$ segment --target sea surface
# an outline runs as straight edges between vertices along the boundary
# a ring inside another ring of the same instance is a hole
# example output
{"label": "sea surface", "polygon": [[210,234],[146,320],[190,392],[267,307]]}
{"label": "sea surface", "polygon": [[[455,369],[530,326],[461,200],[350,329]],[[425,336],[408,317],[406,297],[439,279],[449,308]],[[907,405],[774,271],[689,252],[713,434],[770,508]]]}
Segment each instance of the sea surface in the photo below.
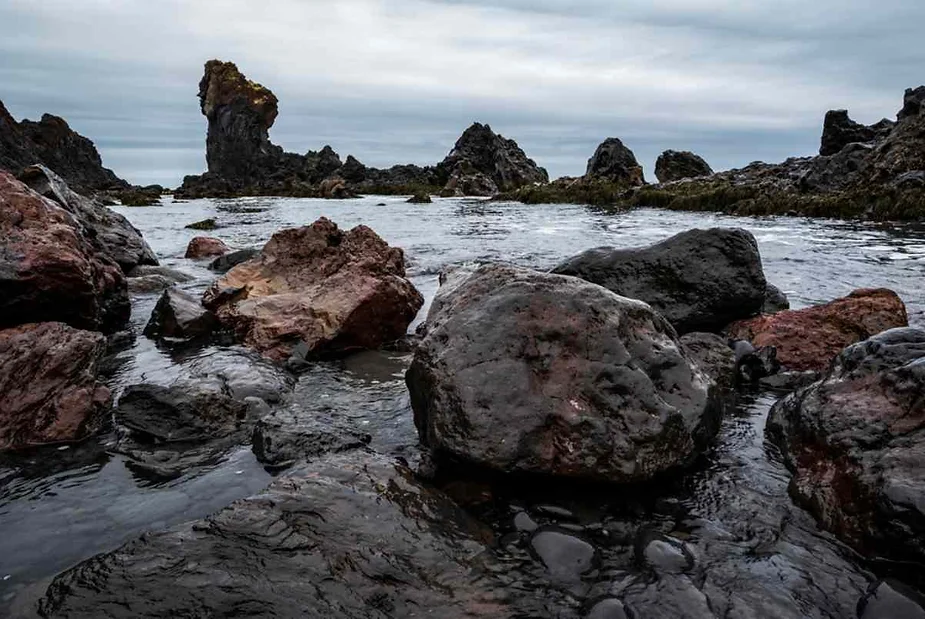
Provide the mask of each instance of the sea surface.
{"label": "sea surface", "polygon": [[[269,198],[175,202],[167,196],[161,206],[142,208],[115,207],[140,229],[163,263],[195,278],[180,287],[200,293],[217,277],[205,265],[182,257],[189,239],[200,234],[217,236],[234,248],[261,247],[280,228],[307,224],[324,215],[345,229],[362,223],[405,252],[409,276],[428,301],[417,320],[422,321],[436,290],[440,271],[452,264],[499,260],[544,270],[585,249],[604,245],[627,247],[651,244],[690,228],[738,227],[750,230],[758,240],[768,280],[786,292],[795,308],[824,302],[863,287],[888,287],[898,292],[907,305],[911,324],[925,325],[925,226],[909,224],[873,224],[785,217],[747,218],[646,209],[611,215],[581,206],[511,204],[462,199],[436,199],[432,205],[410,205],[400,198],[374,196],[345,201]],[[248,445],[235,446],[217,460],[166,483],[136,476],[112,450],[112,432],[76,446],[36,450],[0,459],[0,616],[12,603],[40,592],[50,578],[78,562],[115,547],[146,530],[159,529],[204,516],[265,487],[273,477],[254,458]],[[757,392],[746,397],[724,425],[709,462],[690,473],[671,493],[671,503],[682,505],[687,517],[713,522],[746,537],[757,534],[746,525],[763,514],[800,513],[785,491],[789,475],[763,436],[764,421],[776,395]],[[319,364],[303,376],[292,397],[327,397],[334,403],[348,404],[356,423],[374,436],[373,448],[397,455],[412,456],[418,448],[402,374],[411,359],[403,354],[364,353],[343,361]],[[177,371],[177,359],[140,335],[158,297],[140,294],[133,299],[132,327],[138,336],[132,347],[113,358],[107,378],[115,393],[140,382],[169,382]],[[872,568],[847,555],[806,516],[799,543],[837,554],[863,572]],[[590,497],[547,497],[570,511],[606,509]],[[208,234],[185,229],[187,224],[214,217],[220,228]],[[192,354],[209,355],[208,347]]]}

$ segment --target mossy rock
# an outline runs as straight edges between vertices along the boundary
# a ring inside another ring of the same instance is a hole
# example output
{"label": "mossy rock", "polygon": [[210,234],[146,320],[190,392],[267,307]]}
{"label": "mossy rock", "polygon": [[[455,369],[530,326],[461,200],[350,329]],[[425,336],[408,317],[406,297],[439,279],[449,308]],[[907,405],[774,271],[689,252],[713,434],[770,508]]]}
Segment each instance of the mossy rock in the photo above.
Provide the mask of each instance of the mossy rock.
{"label": "mossy rock", "polygon": [[185,226],[186,229],[199,230],[214,230],[218,228],[217,221],[213,218],[202,220]]}
{"label": "mossy rock", "polygon": [[413,204],[428,204],[433,202],[429,194],[421,192],[417,192],[406,202]]}

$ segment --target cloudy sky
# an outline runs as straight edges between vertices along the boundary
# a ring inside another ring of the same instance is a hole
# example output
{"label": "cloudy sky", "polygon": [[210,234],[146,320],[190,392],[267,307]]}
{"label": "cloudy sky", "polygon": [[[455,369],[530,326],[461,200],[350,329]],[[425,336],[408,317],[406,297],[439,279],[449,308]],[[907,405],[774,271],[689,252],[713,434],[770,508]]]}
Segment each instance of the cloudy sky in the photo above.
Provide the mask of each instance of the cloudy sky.
{"label": "cloudy sky", "polygon": [[59,115],[98,145],[106,164],[132,183],[178,185],[183,175],[203,172],[205,121],[198,110],[197,87],[205,59],[234,60],[248,77],[273,89],[282,103],[270,138],[290,151],[301,152],[327,144],[370,165],[438,162],[467,125],[477,120],[514,139],[554,176],[581,174],[596,145],[606,137],[617,136],[633,149],[650,176],[657,153],[669,148],[698,151],[718,170],[817,151],[824,111],[847,106],[855,120],[873,122],[898,111],[904,88],[925,83],[925,48],[920,44],[925,4],[914,0],[661,0],[295,0],[0,0],[0,97],[16,118],[38,118],[44,111]]}

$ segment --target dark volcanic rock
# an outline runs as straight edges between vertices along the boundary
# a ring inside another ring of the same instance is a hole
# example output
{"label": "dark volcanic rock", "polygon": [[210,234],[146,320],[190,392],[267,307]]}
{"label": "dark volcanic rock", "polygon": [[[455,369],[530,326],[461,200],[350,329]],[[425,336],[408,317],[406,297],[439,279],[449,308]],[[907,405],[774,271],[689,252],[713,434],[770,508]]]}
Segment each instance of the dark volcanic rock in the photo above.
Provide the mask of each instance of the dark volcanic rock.
{"label": "dark volcanic rock", "polygon": [[603,286],[620,295],[644,301],[666,316],[680,334],[696,331],[717,332],[734,320],[759,314],[765,298],[766,284],[756,240],[745,230],[716,228],[707,230],[690,230],[646,248],[628,249],[599,248],[586,251],[564,262],[554,269],[555,273],[575,276]]}
{"label": "dark volcanic rock", "polygon": [[219,226],[214,218],[210,218],[203,220],[199,221],[183,226],[187,229],[190,229],[204,231],[209,231],[217,229]]}
{"label": "dark volcanic rock", "polygon": [[298,345],[307,353],[338,353],[359,348],[375,348],[402,337],[423,303],[421,295],[405,277],[404,255],[401,249],[391,247],[365,225],[343,232],[330,220],[322,218],[310,226],[276,232],[259,256],[232,269],[204,294],[204,305],[216,313],[222,323],[233,330],[241,341],[276,361],[284,361]]}
{"label": "dark volcanic rock", "polygon": [[592,157],[588,162],[586,177],[599,178],[629,187],[645,185],[642,167],[639,164],[633,152],[628,148],[618,138],[608,138],[599,145]]}
{"label": "dark volcanic rock", "polygon": [[822,381],[784,398],[773,407],[767,429],[769,437],[779,445],[793,474],[791,493],[812,511],[824,526],[866,554],[925,561],[925,478],[922,473],[925,445],[925,329],[906,328],[887,331],[844,350]]}
{"label": "dark volcanic rock", "polygon": [[862,289],[852,292],[849,296],[821,305],[798,310],[780,312],[734,323],[726,329],[730,337],[737,340],[747,340],[757,347],[775,347],[778,360],[786,369],[798,371],[825,371],[832,359],[845,347],[888,329],[906,326],[908,322],[906,310],[902,300],[892,291],[885,289]]}
{"label": "dark volcanic rock", "polygon": [[260,462],[276,467],[303,460],[311,460],[329,453],[338,453],[364,447],[370,443],[372,436],[357,430],[349,420],[328,410],[302,411],[298,409],[283,409],[263,418],[255,425],[252,442],[254,454]]}
{"label": "dark volcanic rock", "polygon": [[24,120],[20,123],[16,122],[0,101],[0,168],[18,174],[30,165],[43,164],[52,169],[77,191],[86,192],[97,190],[124,189],[129,185],[110,170],[103,167],[100,155],[91,141],[73,131],[63,119],[46,113],[39,122]]}
{"label": "dark volcanic rock", "polygon": [[171,287],[175,284],[191,281],[193,277],[179,271],[165,267],[144,265],[133,268],[128,274],[128,286],[130,292],[143,294],[161,292]]}
{"label": "dark volcanic rock", "polygon": [[156,339],[165,338],[188,341],[194,339],[205,338],[211,335],[219,325],[216,317],[202,306],[199,298],[175,288],[170,288],[164,292],[154,309],[150,319],[144,330],[146,336]]}
{"label": "dark volcanic rock", "polygon": [[657,159],[655,169],[655,175],[659,182],[663,183],[713,174],[713,170],[705,160],[699,156],[688,151],[665,150]]}
{"label": "dark volcanic rock", "polygon": [[209,264],[208,268],[213,271],[220,273],[225,273],[238,265],[248,261],[258,256],[261,250],[250,248],[231,252],[218,257]]}
{"label": "dark volcanic rock", "polygon": [[[464,177],[479,173],[492,180],[499,190],[505,191],[536,183],[547,183],[549,179],[546,170],[537,166],[514,141],[494,133],[488,124],[474,123],[464,132],[448,155],[439,166],[449,174]],[[457,188],[461,183],[464,188],[467,181],[457,178]],[[467,175],[467,170],[473,171]]]}
{"label": "dark volcanic rock", "polygon": [[277,480],[262,494],[237,502],[213,516],[160,533],[147,534],[115,551],[85,562],[54,579],[40,605],[42,616],[89,618],[195,616],[336,617],[358,619],[422,616],[449,618],[504,619],[516,615],[506,604],[504,590],[479,567],[486,561],[485,546],[473,537],[482,533],[448,498],[422,486],[408,469],[376,454],[355,453],[330,456],[302,467]]}
{"label": "dark volcanic rock", "polygon": [[42,195],[56,202],[75,217],[88,232],[87,235],[98,251],[114,261],[127,273],[139,265],[158,265],[156,256],[138,230],[122,215],[113,211],[96,201],[82,196],[71,190],[59,176],[44,166],[30,166],[20,175],[20,180]]}
{"label": "dark volcanic rock", "polygon": [[826,156],[838,153],[846,146],[851,143],[867,143],[886,137],[893,128],[895,124],[885,119],[876,125],[869,126],[863,125],[850,119],[847,110],[832,110],[826,113],[821,141],[820,155]]}
{"label": "dark volcanic rock", "polygon": [[761,310],[761,314],[772,314],[790,309],[790,303],[786,294],[777,287],[772,284],[768,283],[766,291],[765,300]]}
{"label": "dark volcanic rock", "polygon": [[5,172],[0,171],[0,328],[30,322],[60,321],[75,327],[93,330],[115,330],[128,320],[131,310],[125,278],[119,266],[95,247],[85,227],[70,213],[54,202],[41,196]]}
{"label": "dark volcanic rock", "polygon": [[721,414],[713,394],[714,384],[688,359],[668,322],[644,303],[620,297],[601,287],[581,280],[502,265],[485,265],[472,273],[456,272],[442,285],[429,314],[426,335],[417,349],[406,379],[421,441],[437,451],[504,472],[523,472],[618,482],[640,482],[691,461],[715,435]]}
{"label": "dark volcanic rock", "polygon": [[433,202],[429,194],[422,192],[417,192],[412,197],[407,200],[408,203],[417,204],[429,204]]}
{"label": "dark volcanic rock", "polygon": [[443,197],[460,197],[464,196],[491,197],[498,193],[498,187],[494,180],[488,175],[475,169],[473,165],[466,160],[459,163],[451,172],[448,180],[439,194]]}
{"label": "dark volcanic rock", "polygon": [[106,339],[102,334],[74,329],[61,323],[27,324],[0,331],[0,450],[13,449],[36,445],[80,440],[96,432],[103,424],[110,405],[110,392],[98,379],[99,366],[106,349]]}
{"label": "dark volcanic rock", "polygon": [[679,340],[686,354],[695,362],[697,366],[713,380],[719,388],[725,392],[730,392],[734,390],[736,383],[737,360],[735,353],[728,343],[727,338],[711,333],[695,333],[684,334]]}
{"label": "dark volcanic rock", "polygon": [[190,383],[182,386],[137,385],[129,387],[119,400],[115,413],[116,420],[137,435],[147,440],[166,443],[183,442],[201,442],[233,433],[246,418],[247,405],[220,390],[213,389],[208,383],[194,389]]}

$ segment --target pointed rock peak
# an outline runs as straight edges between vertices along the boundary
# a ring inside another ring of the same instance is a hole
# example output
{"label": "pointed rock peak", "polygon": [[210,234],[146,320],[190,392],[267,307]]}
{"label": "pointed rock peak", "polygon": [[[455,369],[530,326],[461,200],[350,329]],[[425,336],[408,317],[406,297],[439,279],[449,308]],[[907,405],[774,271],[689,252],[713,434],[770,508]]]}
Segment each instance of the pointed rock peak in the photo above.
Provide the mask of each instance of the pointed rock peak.
{"label": "pointed rock peak", "polygon": [[898,120],[903,120],[908,117],[917,116],[925,109],[925,86],[920,86],[916,88],[910,88],[905,91],[904,98],[904,106],[897,115]]}
{"label": "pointed rock peak", "polygon": [[825,156],[835,155],[850,143],[866,143],[880,140],[890,132],[895,124],[885,119],[874,125],[868,126],[856,122],[850,118],[847,109],[829,110],[825,115],[823,132],[819,154]]}
{"label": "pointed rock peak", "polygon": [[600,144],[588,163],[586,176],[603,179],[611,182],[633,186],[637,186],[645,184],[643,172],[633,152],[623,144],[620,139],[611,137]]}
{"label": "pointed rock peak", "polygon": [[202,113],[211,120],[222,106],[244,107],[252,110],[261,118],[266,129],[271,128],[278,114],[278,99],[269,89],[258,83],[249,80],[242,74],[234,63],[217,60],[210,60],[205,65],[204,75],[200,83],[199,95]]}
{"label": "pointed rock peak", "polygon": [[[548,182],[548,174],[526,155],[515,141],[494,133],[489,125],[475,122],[464,131],[449,154],[440,165],[450,177],[464,184],[468,183],[467,177],[480,174],[490,179],[499,190],[505,191],[531,184]],[[482,186],[487,186],[485,182],[480,182]]]}
{"label": "pointed rock peak", "polygon": [[658,158],[655,168],[655,174],[659,182],[664,183],[689,178],[694,178],[713,174],[713,170],[703,158],[689,151],[666,150]]}

